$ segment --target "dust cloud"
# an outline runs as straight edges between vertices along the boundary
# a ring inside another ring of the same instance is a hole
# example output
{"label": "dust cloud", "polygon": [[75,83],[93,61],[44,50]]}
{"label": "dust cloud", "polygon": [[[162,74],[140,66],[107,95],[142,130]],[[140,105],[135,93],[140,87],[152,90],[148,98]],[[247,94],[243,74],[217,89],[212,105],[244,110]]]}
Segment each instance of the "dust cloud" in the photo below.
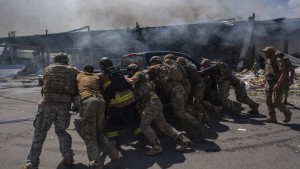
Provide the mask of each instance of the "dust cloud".
{"label": "dust cloud", "polygon": [[40,34],[44,34],[47,28],[50,33],[65,32],[85,26],[90,26],[92,30],[120,29],[130,27],[135,27],[135,23],[138,21],[141,27],[163,26],[181,24],[206,22],[216,20],[234,18],[237,20],[247,20],[252,13],[256,13],[256,20],[265,20],[283,17],[291,18],[300,16],[300,2],[297,0],[211,0],[163,0],[146,0],[142,1],[138,0],[128,0],[124,1],[116,0],[89,0],[87,1],[77,0],[0,0],[0,37],[6,37],[9,31],[17,31],[17,36]]}

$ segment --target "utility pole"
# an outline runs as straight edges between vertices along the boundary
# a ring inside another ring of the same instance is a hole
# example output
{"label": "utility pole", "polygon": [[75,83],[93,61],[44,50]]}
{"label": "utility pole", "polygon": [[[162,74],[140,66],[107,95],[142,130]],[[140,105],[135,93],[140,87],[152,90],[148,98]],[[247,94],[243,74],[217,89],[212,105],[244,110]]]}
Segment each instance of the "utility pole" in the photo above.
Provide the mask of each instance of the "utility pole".
{"label": "utility pole", "polygon": [[46,28],[45,32],[46,30],[46,45],[45,46],[46,50],[45,48],[46,54],[46,67],[49,66],[50,62],[50,53],[48,39],[48,31]]}
{"label": "utility pole", "polygon": [[9,48],[10,58],[10,62],[11,64],[15,64],[15,60],[16,54],[17,53],[14,47],[12,40],[15,36],[16,35],[16,31],[9,31],[9,35],[8,33],[10,39]]}

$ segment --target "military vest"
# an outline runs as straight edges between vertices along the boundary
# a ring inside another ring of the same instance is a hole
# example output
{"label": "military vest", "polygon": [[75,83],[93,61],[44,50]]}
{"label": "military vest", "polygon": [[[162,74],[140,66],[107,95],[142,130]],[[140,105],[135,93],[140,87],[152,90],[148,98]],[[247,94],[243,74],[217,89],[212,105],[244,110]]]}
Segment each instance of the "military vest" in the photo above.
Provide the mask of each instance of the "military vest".
{"label": "military vest", "polygon": [[76,74],[75,76],[73,68],[70,67],[65,65],[59,65],[53,64],[46,68],[45,71],[43,79],[44,80],[43,93],[57,93],[70,94],[74,94],[75,92],[75,80]]}
{"label": "military vest", "polygon": [[187,75],[185,71],[184,72],[181,66],[177,63],[176,62],[176,61],[169,59],[165,60],[162,64],[164,66],[165,66],[167,72],[168,72],[170,79],[177,81],[180,81],[184,79],[184,76],[188,76]]}
{"label": "military vest", "polygon": [[105,75],[111,82],[111,86],[113,86],[115,90],[119,92],[124,91],[131,88],[131,85],[127,83],[123,74],[118,68],[113,68],[105,71]]}
{"label": "military vest", "polygon": [[56,102],[60,102],[67,103],[72,101],[72,97],[76,92],[76,85],[75,78],[76,76],[75,69],[69,66],[56,64],[55,64],[48,66],[45,70],[43,77],[43,83],[44,83],[42,91],[43,97],[45,101]]}
{"label": "military vest", "polygon": [[279,78],[281,74],[281,71],[279,69],[278,61],[282,60],[279,58],[275,59],[277,60],[273,59],[268,59],[266,60],[265,71],[265,79],[268,81],[277,81]]}

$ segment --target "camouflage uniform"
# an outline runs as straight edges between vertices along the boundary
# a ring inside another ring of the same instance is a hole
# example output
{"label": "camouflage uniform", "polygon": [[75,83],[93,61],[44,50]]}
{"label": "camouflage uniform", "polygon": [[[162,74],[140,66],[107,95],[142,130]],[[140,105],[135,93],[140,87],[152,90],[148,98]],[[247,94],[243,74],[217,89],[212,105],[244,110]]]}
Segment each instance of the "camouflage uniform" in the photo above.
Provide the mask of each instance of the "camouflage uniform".
{"label": "camouflage uniform", "polygon": [[[183,67],[174,60],[172,59],[166,59],[166,56],[165,58],[165,59],[162,64],[167,65],[169,65],[176,64],[178,69],[181,69],[177,71],[179,71],[179,73],[174,72],[170,72],[171,74],[175,74],[172,76],[179,76],[177,75],[182,74],[182,76],[181,80],[177,81],[184,87],[185,93],[185,99],[184,97],[185,102],[183,103],[187,103],[188,98],[191,91],[191,84],[188,77],[187,73]],[[178,80],[172,79],[176,81]],[[167,56],[169,55],[165,55]]]}
{"label": "camouflage uniform", "polygon": [[287,100],[288,98],[290,88],[290,84],[291,86],[294,82],[294,79],[295,71],[292,64],[289,60],[290,59],[286,58],[284,60],[286,67],[286,71],[287,73],[285,79],[283,83],[284,93],[284,99],[283,103],[286,104],[288,104]]}
{"label": "camouflage uniform", "polygon": [[[218,75],[214,74],[216,75],[213,76],[203,73],[201,70],[200,73],[200,77],[204,80],[205,84],[204,98],[202,101],[202,103],[205,108],[209,114],[210,117],[221,118],[221,112],[222,110],[220,97],[218,93],[218,89],[216,80],[217,80]],[[211,62],[209,59],[204,59],[202,62],[203,70],[209,67]]]}
{"label": "camouflage uniform", "polygon": [[273,87],[277,84],[280,77],[282,73],[285,73],[285,66],[284,62],[281,58],[277,58],[277,60],[274,56],[274,58],[269,58],[266,60],[265,71],[265,78],[266,82],[265,86],[266,100],[267,108],[268,106],[269,116],[272,118],[265,120],[268,122],[277,122],[275,108],[277,108],[282,112],[284,113],[285,117],[284,123],[285,122],[289,122],[291,117],[291,113],[289,109],[281,102],[283,97],[283,85],[282,83],[278,90],[279,91],[273,92]]}
{"label": "camouflage uniform", "polygon": [[218,99],[219,97],[216,84],[212,84],[212,82],[210,79],[206,78],[204,78],[205,85],[204,98],[202,101],[202,104],[205,108],[209,114],[210,117],[221,118],[222,114],[221,116],[222,107],[219,105],[221,105],[221,101]]}
{"label": "camouflage uniform", "polygon": [[[155,93],[154,87],[148,79],[146,74],[140,71],[137,71],[132,78],[135,78],[139,80],[134,84],[133,89],[133,91],[138,103],[137,104],[143,105],[143,109],[140,123],[140,127],[142,130],[144,134],[147,139],[152,145],[159,147],[158,137],[150,125],[153,120],[154,123],[158,129],[166,135],[174,139],[180,138],[181,133],[179,132],[175,129],[168,123],[166,121],[163,114],[163,107],[161,102],[159,98]],[[181,140],[183,144],[184,144],[183,140]]]}
{"label": "camouflage uniform", "polygon": [[[43,76],[43,80],[44,84],[42,92],[43,96],[38,106],[38,110],[34,120],[33,125],[35,129],[32,143],[29,155],[28,154],[27,162],[22,168],[38,168],[39,164],[39,157],[41,153],[42,147],[48,131],[53,123],[55,127],[55,132],[58,137],[60,147],[60,151],[64,158],[63,163],[69,165],[73,164],[73,151],[71,148],[72,140],[70,135],[66,131],[70,123],[71,114],[69,112],[71,104],[72,96],[75,92],[75,80],[76,76],[79,71],[72,67],[58,63],[54,63],[46,68]],[[62,74],[54,74],[52,73],[56,68],[63,69]],[[64,79],[54,79],[58,77],[54,75],[65,76]],[[58,84],[61,82],[63,84]]]}
{"label": "camouflage uniform", "polygon": [[104,118],[105,104],[104,100],[101,95],[99,89],[100,81],[99,76],[86,72],[84,72],[77,75],[78,89],[81,98],[80,119],[81,117],[80,126],[80,134],[86,144],[87,148],[87,153],[91,166],[100,168],[104,163],[105,157],[103,160],[99,154],[103,151],[108,154],[111,159],[114,160],[119,158],[119,153],[117,149],[115,149],[106,136],[102,132],[104,125]]}
{"label": "camouflage uniform", "polygon": [[231,70],[227,64],[223,62],[219,62],[215,65],[214,65],[220,72],[222,76],[218,79],[217,78],[218,87],[218,91],[223,108],[224,108],[228,111],[230,115],[235,116],[239,114],[240,114],[240,109],[235,105],[233,101],[229,99],[230,83],[228,79],[232,74]]}
{"label": "camouflage uniform", "polygon": [[197,137],[197,139],[203,139],[204,135],[203,126],[198,122],[196,118],[186,112],[184,107],[185,103],[185,98],[186,94],[185,90],[181,84],[180,83],[170,79],[168,74],[163,65],[158,64],[158,65],[153,66],[149,67],[149,74],[154,81],[158,87],[162,89],[165,94],[168,95],[171,100],[171,104],[175,115],[179,121],[184,127],[190,135],[190,137]]}
{"label": "camouflage uniform", "polygon": [[236,98],[237,101],[241,103],[247,104],[251,109],[251,111],[249,111],[249,113],[254,114],[258,114],[258,108],[259,104],[254,102],[248,95],[245,87],[245,83],[236,77],[232,75],[229,79],[230,81],[230,85],[234,87]]}
{"label": "camouflage uniform", "polygon": [[192,101],[193,105],[194,105],[197,112],[196,119],[206,121],[210,119],[209,118],[207,111],[205,109],[202,104],[203,98],[204,100],[205,83],[202,79],[198,74],[196,69],[190,64],[186,61],[186,59],[182,57],[178,57],[177,60],[178,64],[179,62],[186,72],[187,76],[192,87],[191,94],[193,96]]}
{"label": "camouflage uniform", "polygon": [[293,70],[293,66],[292,64],[289,60],[288,58],[284,59],[283,59],[285,64],[286,72],[285,80],[284,80],[283,84],[284,88],[284,92],[288,92],[292,81],[293,81],[293,75],[290,76],[290,72],[293,73],[291,72],[295,70]]}

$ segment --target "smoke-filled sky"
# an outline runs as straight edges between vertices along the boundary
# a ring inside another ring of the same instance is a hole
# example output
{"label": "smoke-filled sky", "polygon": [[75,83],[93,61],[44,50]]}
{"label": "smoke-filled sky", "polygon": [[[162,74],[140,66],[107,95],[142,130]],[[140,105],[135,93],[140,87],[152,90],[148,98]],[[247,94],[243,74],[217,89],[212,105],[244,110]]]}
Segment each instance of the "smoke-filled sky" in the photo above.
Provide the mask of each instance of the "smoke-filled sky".
{"label": "smoke-filled sky", "polygon": [[0,37],[6,37],[9,31],[17,31],[17,36],[40,34],[44,34],[46,29],[51,33],[63,32],[73,30],[85,26],[90,26],[92,30],[111,29],[115,29],[131,27],[135,27],[137,21],[141,27],[154,26],[162,26],[178,24],[204,22],[212,20],[234,18],[237,20],[247,20],[254,12],[256,15],[256,20],[266,20],[284,17],[289,18],[300,18],[300,0],[0,0]]}

